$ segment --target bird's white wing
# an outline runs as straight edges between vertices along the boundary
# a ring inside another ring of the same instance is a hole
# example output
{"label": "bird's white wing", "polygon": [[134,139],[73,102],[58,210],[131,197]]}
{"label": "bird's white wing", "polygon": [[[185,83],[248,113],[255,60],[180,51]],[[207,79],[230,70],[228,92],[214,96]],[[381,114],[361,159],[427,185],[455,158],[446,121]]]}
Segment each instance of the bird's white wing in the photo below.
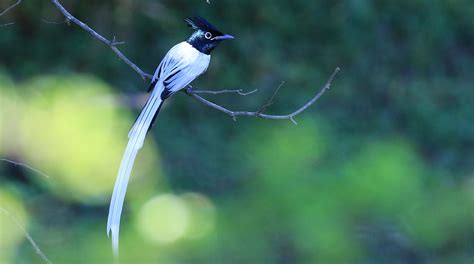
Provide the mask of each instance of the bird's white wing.
{"label": "bird's white wing", "polygon": [[163,61],[162,69],[160,75],[164,85],[169,92],[174,93],[185,87],[197,77],[206,71],[210,61],[210,56],[200,52],[196,49],[186,42],[179,43],[171,49],[168,54],[169,60]]}
{"label": "bird's white wing", "polygon": [[142,146],[146,135],[164,99],[186,86],[207,69],[210,60],[210,56],[199,52],[185,41],[174,46],[166,55],[156,70],[152,80],[152,92],[140,114],[130,131],[128,136],[129,140],[124,154],[121,163],[111,199],[107,227],[107,233],[112,235],[112,245],[115,255],[118,255],[119,231],[120,220],[127,187],[136,156],[139,150]]}

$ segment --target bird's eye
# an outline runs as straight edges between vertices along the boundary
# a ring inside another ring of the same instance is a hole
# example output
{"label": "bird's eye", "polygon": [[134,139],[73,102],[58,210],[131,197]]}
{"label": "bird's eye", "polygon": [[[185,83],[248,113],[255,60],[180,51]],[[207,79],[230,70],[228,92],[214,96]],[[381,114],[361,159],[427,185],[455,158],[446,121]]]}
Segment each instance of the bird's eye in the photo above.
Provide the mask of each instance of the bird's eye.
{"label": "bird's eye", "polygon": [[212,37],[212,33],[208,32],[206,32],[204,36],[205,36],[206,39],[211,39]]}

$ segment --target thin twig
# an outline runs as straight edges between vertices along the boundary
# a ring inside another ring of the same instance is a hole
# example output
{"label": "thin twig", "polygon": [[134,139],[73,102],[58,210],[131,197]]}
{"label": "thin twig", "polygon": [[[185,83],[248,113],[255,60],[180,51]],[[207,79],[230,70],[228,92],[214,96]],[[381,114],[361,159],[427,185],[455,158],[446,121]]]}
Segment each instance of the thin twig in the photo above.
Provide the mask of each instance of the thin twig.
{"label": "thin twig", "polygon": [[[238,116],[246,116],[257,117],[267,119],[287,119],[296,124],[294,117],[304,111],[321,97],[330,86],[332,81],[341,68],[337,67],[327,82],[313,98],[304,105],[288,115],[273,115],[263,114],[262,111],[251,112],[247,111],[232,111],[214,103],[198,95],[198,93],[206,93],[206,91],[194,91],[191,86],[184,88],[183,91],[205,105],[225,113],[232,117],[235,121]],[[118,43],[113,40],[112,41],[102,36],[87,25],[72,15],[60,4],[58,0],[51,0],[51,1],[65,17],[67,21],[76,24],[87,32],[93,37],[111,48],[118,57],[128,65],[144,79],[151,79],[152,75],[147,73],[142,70],[122,53],[116,46]],[[223,90],[222,94],[228,91],[227,90]],[[218,91],[213,93],[219,93]]]}
{"label": "thin twig", "polygon": [[125,44],[125,41],[117,41],[115,36],[114,35],[112,42],[111,40],[111,45],[113,46]]}
{"label": "thin twig", "polygon": [[0,27],[4,27],[9,26],[15,24],[14,22],[8,22],[10,23],[0,24]]}
{"label": "thin twig", "polygon": [[232,90],[227,89],[223,90],[219,90],[215,91],[211,90],[193,90],[194,93],[203,94],[212,94],[214,95],[228,93],[235,93],[239,95],[244,96],[252,94],[258,91],[258,89],[255,89],[248,92],[243,92],[243,89],[238,89]]}
{"label": "thin twig", "polygon": [[37,254],[48,264],[52,264],[52,263],[46,256],[35,242],[33,239],[23,226],[21,225],[19,220],[13,215],[8,211],[6,209],[0,208],[0,212],[4,213],[24,234],[25,236],[32,246]]}
{"label": "thin twig", "polygon": [[49,178],[49,175],[46,174],[41,171],[30,166],[26,164],[3,158],[1,158],[0,161],[2,161],[10,163],[15,165],[16,166],[20,166],[24,167],[41,175],[47,178]]}
{"label": "thin twig", "polygon": [[58,25],[61,24],[66,23],[66,19],[63,19],[65,20],[59,22],[55,21],[50,21],[45,19],[41,19],[42,22],[48,24],[54,24]]}
{"label": "thin twig", "polygon": [[0,16],[2,16],[12,9],[18,5],[22,2],[22,0],[18,0],[18,1],[8,7],[3,11],[0,14]]}
{"label": "thin twig", "polygon": [[256,112],[261,113],[262,113],[270,106],[274,103],[274,100],[277,94],[281,88],[284,84],[284,81],[282,81],[282,82],[277,88],[267,102],[261,106],[259,110]]}

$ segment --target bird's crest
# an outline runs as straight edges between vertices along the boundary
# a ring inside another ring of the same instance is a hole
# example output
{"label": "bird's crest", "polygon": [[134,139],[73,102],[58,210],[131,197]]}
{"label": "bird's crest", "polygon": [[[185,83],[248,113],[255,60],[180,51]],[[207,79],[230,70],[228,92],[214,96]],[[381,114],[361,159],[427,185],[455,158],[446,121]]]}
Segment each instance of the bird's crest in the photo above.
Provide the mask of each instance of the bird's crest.
{"label": "bird's crest", "polygon": [[205,19],[201,17],[197,16],[193,17],[189,17],[185,18],[185,21],[188,25],[189,26],[195,30],[201,30],[206,32],[209,31],[222,34],[218,29]]}

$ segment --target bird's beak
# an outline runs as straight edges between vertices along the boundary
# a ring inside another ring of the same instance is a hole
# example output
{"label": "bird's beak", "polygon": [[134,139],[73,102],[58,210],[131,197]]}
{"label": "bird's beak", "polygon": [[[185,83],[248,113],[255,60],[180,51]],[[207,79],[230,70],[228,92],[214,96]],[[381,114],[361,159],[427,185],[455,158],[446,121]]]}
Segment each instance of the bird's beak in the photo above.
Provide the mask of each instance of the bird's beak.
{"label": "bird's beak", "polygon": [[230,35],[226,34],[222,35],[224,36],[220,36],[214,37],[214,40],[227,40],[234,39],[234,37]]}

